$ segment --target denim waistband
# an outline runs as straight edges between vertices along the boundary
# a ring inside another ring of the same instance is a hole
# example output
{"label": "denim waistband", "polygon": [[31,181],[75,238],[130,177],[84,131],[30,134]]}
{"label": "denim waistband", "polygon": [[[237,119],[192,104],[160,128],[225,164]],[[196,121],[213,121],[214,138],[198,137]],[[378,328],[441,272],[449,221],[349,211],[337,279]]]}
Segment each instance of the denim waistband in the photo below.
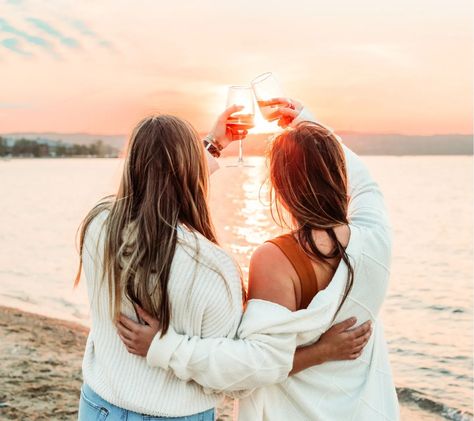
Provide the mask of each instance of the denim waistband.
{"label": "denim waistband", "polygon": [[171,417],[159,416],[155,416],[138,413],[133,411],[122,408],[112,404],[104,399],[99,395],[87,384],[83,382],[82,388],[84,395],[92,400],[97,404],[105,408],[109,412],[124,411],[141,417],[145,420],[153,421],[154,420],[164,420],[162,419],[176,420],[177,421],[186,419],[191,421],[203,419],[214,419],[214,407],[208,410],[200,413],[191,415],[175,416]]}

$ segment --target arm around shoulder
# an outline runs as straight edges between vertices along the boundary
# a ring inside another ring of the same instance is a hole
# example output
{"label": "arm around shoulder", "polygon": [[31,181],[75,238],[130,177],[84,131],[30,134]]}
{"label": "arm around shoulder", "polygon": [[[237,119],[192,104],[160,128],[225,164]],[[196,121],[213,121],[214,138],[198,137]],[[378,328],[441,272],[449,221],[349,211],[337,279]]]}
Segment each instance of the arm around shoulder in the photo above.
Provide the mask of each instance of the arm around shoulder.
{"label": "arm around shoulder", "polygon": [[[244,339],[235,339],[222,334],[218,336],[216,331],[210,333],[212,337],[203,338],[199,337],[179,334],[171,327],[166,335],[161,338],[159,333],[154,338],[147,354],[147,362],[150,366],[159,367],[166,370],[171,369],[177,377],[185,381],[194,380],[205,388],[229,392],[245,390],[270,384],[278,383],[286,378],[293,365],[293,356],[296,345],[296,335],[292,333],[272,335],[259,331],[258,320],[248,320],[246,325],[256,326]],[[215,304],[215,310],[208,314],[210,318],[218,317],[226,314],[228,301],[221,293],[220,302]]]}

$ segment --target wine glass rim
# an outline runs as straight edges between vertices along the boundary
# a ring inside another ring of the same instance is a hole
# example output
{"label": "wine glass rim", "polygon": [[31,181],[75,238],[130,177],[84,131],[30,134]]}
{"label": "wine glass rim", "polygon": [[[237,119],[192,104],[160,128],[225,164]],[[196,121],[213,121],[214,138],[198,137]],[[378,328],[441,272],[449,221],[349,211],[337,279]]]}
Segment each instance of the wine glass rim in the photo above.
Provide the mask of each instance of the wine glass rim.
{"label": "wine glass rim", "polygon": [[273,74],[272,72],[265,72],[255,77],[251,82],[252,86],[253,85],[257,83],[261,82],[274,75]]}

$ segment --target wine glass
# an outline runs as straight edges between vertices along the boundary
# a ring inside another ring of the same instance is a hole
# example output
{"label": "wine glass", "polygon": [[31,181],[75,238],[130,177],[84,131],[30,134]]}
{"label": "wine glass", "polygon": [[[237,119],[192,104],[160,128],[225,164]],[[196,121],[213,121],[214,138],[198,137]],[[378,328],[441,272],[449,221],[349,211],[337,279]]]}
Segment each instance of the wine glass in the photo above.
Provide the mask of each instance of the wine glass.
{"label": "wine glass", "polygon": [[269,71],[258,76],[252,80],[251,84],[257,103],[264,118],[270,122],[279,119],[278,108],[282,105],[276,104],[271,100],[284,97],[284,94],[274,74]]}
{"label": "wine glass", "polygon": [[[248,130],[254,127],[254,119],[255,111],[253,94],[251,86],[230,86],[228,91],[227,102],[227,107],[234,105],[242,106],[243,108],[230,116],[227,121],[227,125],[232,131],[241,130]],[[237,166],[243,166],[243,144],[241,138],[239,141],[239,154]]]}

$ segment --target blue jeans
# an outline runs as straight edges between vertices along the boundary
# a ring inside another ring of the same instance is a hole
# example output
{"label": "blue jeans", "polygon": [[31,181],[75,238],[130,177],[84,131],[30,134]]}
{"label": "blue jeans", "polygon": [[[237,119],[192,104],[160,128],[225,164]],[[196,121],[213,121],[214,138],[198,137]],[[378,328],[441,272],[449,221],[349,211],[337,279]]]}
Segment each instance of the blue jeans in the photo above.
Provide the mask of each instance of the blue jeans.
{"label": "blue jeans", "polygon": [[214,421],[214,408],[197,414],[180,417],[157,417],[146,415],[120,408],[104,400],[90,388],[87,384],[83,384],[81,391],[81,395],[80,399],[78,421],[162,421],[174,420],[175,421]]}

